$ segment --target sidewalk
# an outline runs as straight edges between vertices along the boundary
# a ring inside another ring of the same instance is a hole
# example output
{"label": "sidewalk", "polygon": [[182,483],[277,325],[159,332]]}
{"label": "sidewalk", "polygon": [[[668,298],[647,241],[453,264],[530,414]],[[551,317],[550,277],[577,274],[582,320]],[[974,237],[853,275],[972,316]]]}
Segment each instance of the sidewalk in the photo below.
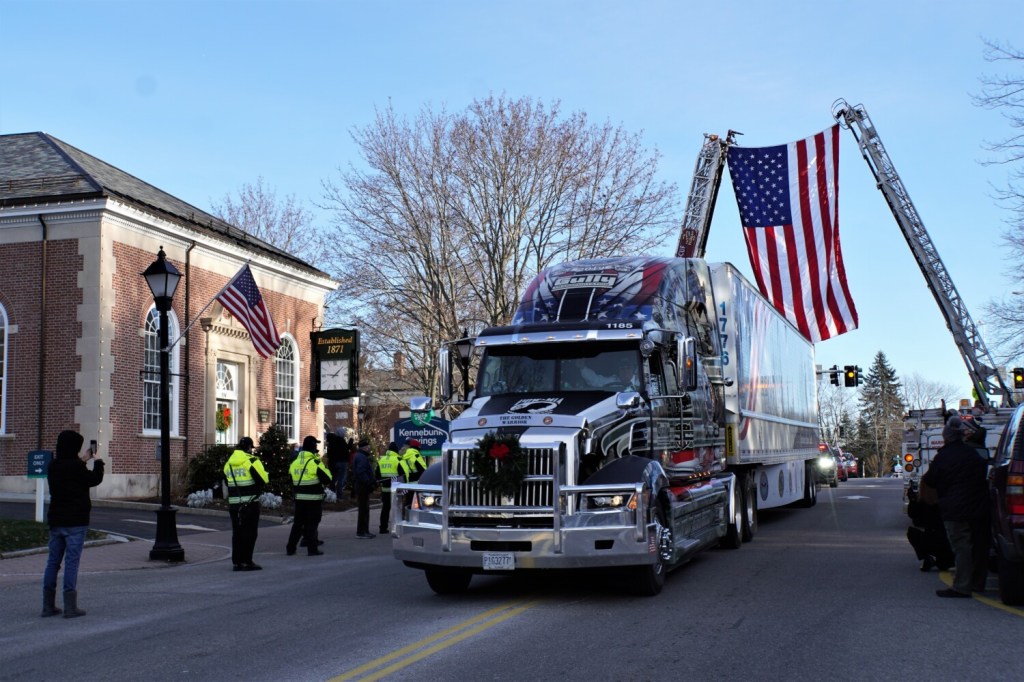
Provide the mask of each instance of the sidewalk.
{"label": "sidewalk", "polygon": [[[88,542],[84,551],[79,570],[80,575],[144,569],[171,569],[222,561],[230,568],[231,544],[231,530],[179,535],[179,541],[184,551],[185,561],[180,563],[152,560],[148,557],[154,541],[118,539]],[[43,548],[19,553],[10,553],[0,560],[0,586],[40,581],[47,561],[47,551]],[[327,543],[339,546],[343,540],[355,539],[356,509],[334,512],[325,512],[319,528],[319,536]],[[260,554],[279,554],[283,557],[290,526],[290,518],[286,518],[278,525],[260,528],[255,554],[258,564]],[[115,507],[156,510],[159,505],[117,500],[92,500],[93,507]],[[178,507],[180,511],[198,514],[227,516],[225,511],[196,508]],[[13,501],[34,501],[34,495],[2,493],[0,500]],[[267,521],[282,518],[266,509],[262,515]]]}

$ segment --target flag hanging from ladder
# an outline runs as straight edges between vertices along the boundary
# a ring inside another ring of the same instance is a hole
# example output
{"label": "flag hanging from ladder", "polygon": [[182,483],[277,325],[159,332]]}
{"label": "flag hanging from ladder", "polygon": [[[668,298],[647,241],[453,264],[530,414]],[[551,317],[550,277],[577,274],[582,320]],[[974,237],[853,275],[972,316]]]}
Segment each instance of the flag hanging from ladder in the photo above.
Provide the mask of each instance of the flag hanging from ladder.
{"label": "flag hanging from ladder", "polygon": [[838,221],[838,173],[839,125],[811,137],[785,145],[757,148],[729,147],[727,159],[754,277],[762,294],[813,343],[856,329],[858,317],[848,286],[841,254]]}
{"label": "flag hanging from ladder", "polygon": [[280,337],[253,277],[249,265],[245,264],[232,279],[216,299],[248,330],[256,351],[265,359],[273,355],[281,344]]}

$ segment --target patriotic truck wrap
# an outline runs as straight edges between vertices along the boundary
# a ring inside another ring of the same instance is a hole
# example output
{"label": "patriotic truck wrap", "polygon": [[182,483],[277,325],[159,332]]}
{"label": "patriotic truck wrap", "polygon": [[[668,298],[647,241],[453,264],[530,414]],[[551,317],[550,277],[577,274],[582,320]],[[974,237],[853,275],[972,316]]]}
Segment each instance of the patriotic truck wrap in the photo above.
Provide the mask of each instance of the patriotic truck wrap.
{"label": "patriotic truck wrap", "polygon": [[[812,467],[819,445],[813,348],[730,264],[708,264],[700,259],[625,257],[568,262],[542,271],[527,288],[510,326],[486,328],[472,341],[475,382],[442,447],[442,458],[416,482],[396,486],[392,536],[395,557],[425,572],[430,587],[439,594],[466,590],[473,574],[538,569],[616,567],[624,570],[638,593],[658,594],[668,571],[704,548],[720,544],[737,549],[756,532],[758,508],[817,501]],[[441,365],[450,397],[452,355],[442,348]],[[431,410],[429,398],[413,400],[412,410]]]}

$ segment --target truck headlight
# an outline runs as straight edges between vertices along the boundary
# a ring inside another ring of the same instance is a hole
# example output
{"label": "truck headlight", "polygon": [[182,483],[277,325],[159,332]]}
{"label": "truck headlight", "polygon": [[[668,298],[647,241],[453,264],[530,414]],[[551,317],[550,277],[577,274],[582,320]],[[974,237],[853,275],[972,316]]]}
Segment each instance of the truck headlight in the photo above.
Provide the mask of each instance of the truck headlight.
{"label": "truck headlight", "polygon": [[634,495],[616,494],[610,495],[592,495],[587,497],[588,504],[588,508],[595,509],[619,509],[627,506],[631,509],[635,509],[635,504]]}
{"label": "truck headlight", "polygon": [[441,508],[442,497],[440,492],[417,492],[413,499],[412,507],[413,509],[436,510]]}
{"label": "truck headlight", "polygon": [[823,470],[831,468],[832,462],[828,457],[822,457],[818,459],[818,467]]}

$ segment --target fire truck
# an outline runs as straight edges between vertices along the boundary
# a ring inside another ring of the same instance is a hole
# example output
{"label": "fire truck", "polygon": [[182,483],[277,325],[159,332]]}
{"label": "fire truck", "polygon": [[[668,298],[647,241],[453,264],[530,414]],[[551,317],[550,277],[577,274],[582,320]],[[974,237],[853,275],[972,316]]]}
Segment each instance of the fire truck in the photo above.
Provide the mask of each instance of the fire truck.
{"label": "fire truck", "polygon": [[[840,124],[850,130],[914,256],[937,303],[965,364],[980,403],[977,407],[968,401],[962,401],[956,411],[965,419],[976,419],[985,427],[988,448],[994,447],[1015,403],[1014,395],[1005,382],[940,257],[868,114],[862,105],[850,105],[840,98],[833,105],[833,114]],[[905,495],[914,488],[942,442],[941,431],[950,410],[944,404],[935,408],[910,410],[905,418],[905,427],[900,465]],[[998,397],[1002,403],[999,407],[991,405],[987,396]]]}

